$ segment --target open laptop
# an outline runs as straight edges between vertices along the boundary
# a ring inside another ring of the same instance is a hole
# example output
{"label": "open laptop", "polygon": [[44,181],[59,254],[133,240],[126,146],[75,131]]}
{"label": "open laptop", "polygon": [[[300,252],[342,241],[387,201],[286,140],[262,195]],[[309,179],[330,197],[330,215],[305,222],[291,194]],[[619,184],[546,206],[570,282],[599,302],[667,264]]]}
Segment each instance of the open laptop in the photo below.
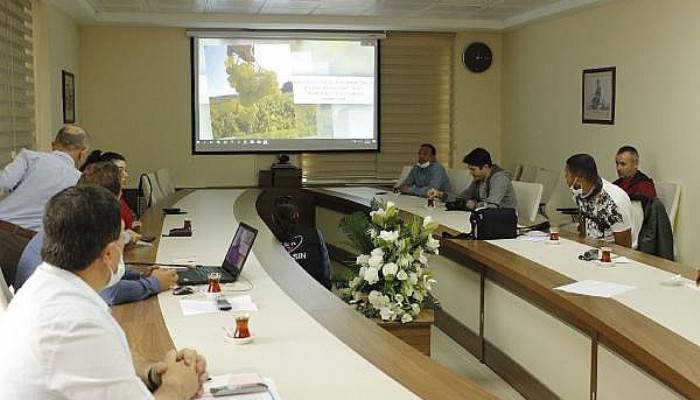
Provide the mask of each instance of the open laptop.
{"label": "open laptop", "polygon": [[225,257],[222,263],[221,267],[207,266],[199,266],[186,269],[178,272],[179,276],[178,285],[193,285],[208,284],[208,278],[210,273],[217,272],[221,274],[220,283],[227,283],[235,282],[240,275],[257,235],[256,229],[244,223],[240,223]]}

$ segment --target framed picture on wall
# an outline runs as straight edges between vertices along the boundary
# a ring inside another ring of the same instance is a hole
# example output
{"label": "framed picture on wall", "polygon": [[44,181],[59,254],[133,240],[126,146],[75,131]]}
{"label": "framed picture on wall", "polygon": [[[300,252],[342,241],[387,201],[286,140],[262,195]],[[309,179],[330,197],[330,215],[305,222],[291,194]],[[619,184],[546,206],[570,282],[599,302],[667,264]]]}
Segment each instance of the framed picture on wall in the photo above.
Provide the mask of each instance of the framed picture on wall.
{"label": "framed picture on wall", "polygon": [[582,86],[582,123],[603,124],[613,125],[615,117],[616,74],[616,67],[605,67],[607,68],[587,69],[583,71]]}
{"label": "framed picture on wall", "polygon": [[73,73],[63,70],[62,73],[62,87],[63,109],[63,123],[75,123],[75,79]]}

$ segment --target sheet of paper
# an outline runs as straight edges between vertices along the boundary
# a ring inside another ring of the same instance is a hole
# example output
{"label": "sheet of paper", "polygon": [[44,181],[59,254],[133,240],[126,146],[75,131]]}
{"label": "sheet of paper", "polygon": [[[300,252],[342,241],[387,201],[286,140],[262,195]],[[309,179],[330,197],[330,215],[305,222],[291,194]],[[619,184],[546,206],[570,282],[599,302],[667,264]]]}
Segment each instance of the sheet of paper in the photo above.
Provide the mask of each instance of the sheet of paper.
{"label": "sheet of paper", "polygon": [[689,279],[685,278],[679,274],[674,275],[660,282],[660,284],[664,286],[675,287],[681,287],[685,286],[691,288],[697,288],[695,282]]}
{"label": "sheet of paper", "polygon": [[215,303],[211,300],[201,300],[181,299],[180,302],[181,309],[184,316],[197,315],[199,314],[214,313],[219,311]]}
{"label": "sheet of paper", "polygon": [[635,289],[635,287],[608,282],[589,280],[585,280],[554,288],[557,290],[564,291],[570,293],[599,297],[610,298],[625,292]]}
{"label": "sheet of paper", "polygon": [[537,231],[531,231],[517,237],[517,239],[527,241],[545,241],[549,240],[549,234],[545,232]]}
{"label": "sheet of paper", "polygon": [[[214,299],[205,299],[201,300],[189,299],[181,299],[180,302],[181,309],[184,316],[195,315],[209,313],[214,313],[219,311]],[[241,311],[258,311],[257,305],[253,301],[250,295],[243,295],[245,296],[227,297],[227,299],[233,308],[230,311],[236,312]]]}
{"label": "sheet of paper", "polygon": [[250,295],[239,296],[226,299],[231,303],[232,307],[232,311],[258,311],[257,305],[253,301]]}
{"label": "sheet of paper", "polygon": [[[214,397],[210,394],[209,389],[212,387],[223,386],[228,384],[232,381],[236,381],[237,374],[225,374],[223,375],[212,376],[210,381],[204,384],[204,394],[200,399],[215,400],[213,399],[226,400],[281,400],[273,381],[269,378],[262,378],[261,381],[267,385],[269,389],[267,393],[260,393],[241,395],[237,395]],[[252,375],[250,374],[238,374],[239,375]]]}
{"label": "sheet of paper", "polygon": [[522,236],[518,236],[517,238],[518,240],[529,241],[537,242],[540,241],[548,241],[550,237],[546,236],[528,236],[524,235]]}
{"label": "sheet of paper", "polygon": [[259,374],[255,373],[241,373],[239,374],[231,374],[228,384],[231,385],[245,385],[258,383],[263,381]]}

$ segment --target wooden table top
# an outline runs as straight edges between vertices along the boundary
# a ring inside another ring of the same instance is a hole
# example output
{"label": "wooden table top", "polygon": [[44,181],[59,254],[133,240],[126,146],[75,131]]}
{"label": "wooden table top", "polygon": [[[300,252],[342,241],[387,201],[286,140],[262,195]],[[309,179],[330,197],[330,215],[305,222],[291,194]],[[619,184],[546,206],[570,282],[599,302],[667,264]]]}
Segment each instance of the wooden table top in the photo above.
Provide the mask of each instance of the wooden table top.
{"label": "wooden table top", "polygon": [[[175,347],[165,325],[156,295],[142,301],[119,305],[112,307],[112,314],[119,323],[126,334],[132,354],[137,354],[149,362],[156,362],[162,360],[167,352]],[[162,207],[169,207],[193,191],[190,190],[180,190],[149,209],[142,218],[142,234],[155,237],[152,247],[138,247],[125,250],[125,263],[134,262],[154,262],[161,236],[163,219],[164,215],[162,211]]]}
{"label": "wooden table top", "polygon": [[[574,280],[537,263],[484,241],[454,240],[444,240],[441,250],[449,257],[464,263],[475,262],[484,267],[489,278],[501,284],[520,296],[537,305],[559,318],[575,326],[590,335],[598,333],[598,340],[647,372],[689,398],[700,398],[700,347],[648,318],[613,299],[584,296],[553,290],[553,288],[575,282]],[[653,266],[657,258],[633,250],[615,247],[614,252]],[[663,269],[687,273],[687,268],[671,262],[659,263]]]}
{"label": "wooden table top", "polygon": [[[688,398],[700,398],[700,347],[639,313],[612,299],[583,296],[553,290],[553,288],[575,282],[572,279],[526,258],[484,241],[443,239],[440,253],[471,268],[483,268],[489,278],[523,298],[590,335],[597,334],[599,341],[658,379]],[[612,252],[651,266],[695,280],[697,272],[694,268],[628,248],[615,245]],[[320,189],[311,190],[324,206],[341,212],[356,211],[367,207],[366,199],[359,200],[356,196]],[[576,235],[562,233],[562,237],[595,247],[601,247],[600,241],[580,237]]]}
{"label": "wooden table top", "polygon": [[[496,399],[477,385],[458,376],[398,339],[361,315],[328,291],[313,283],[313,279],[300,268],[279,268],[278,264],[267,265],[263,255],[273,252],[262,251],[259,260],[273,280],[302,308],[340,340],[385,373],[422,398],[446,400],[459,399]],[[144,301],[116,306],[113,309],[113,314],[126,333],[131,351],[150,361],[158,361],[174,345],[163,320],[157,297],[152,297]],[[144,233],[160,236],[163,217],[160,208],[170,206],[192,191],[179,191],[158,205],[158,209],[147,212],[143,219]],[[155,260],[158,242],[154,241],[154,248],[149,248],[127,251],[126,257],[128,261],[151,262]],[[251,191],[242,195],[238,200],[251,207],[254,213],[258,191]]]}

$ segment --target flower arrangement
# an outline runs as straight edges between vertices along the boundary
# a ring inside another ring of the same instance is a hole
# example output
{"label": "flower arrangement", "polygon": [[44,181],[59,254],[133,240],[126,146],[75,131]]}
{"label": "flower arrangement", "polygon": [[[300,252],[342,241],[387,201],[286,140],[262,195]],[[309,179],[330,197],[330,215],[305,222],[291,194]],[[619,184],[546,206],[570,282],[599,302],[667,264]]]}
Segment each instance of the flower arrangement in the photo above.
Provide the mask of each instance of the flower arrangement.
{"label": "flower arrangement", "polygon": [[419,314],[423,307],[436,307],[437,302],[430,292],[436,282],[429,271],[428,258],[433,254],[438,254],[440,242],[431,235],[439,225],[429,217],[413,216],[411,222],[406,222],[399,217],[397,208],[392,202],[374,201],[368,219],[366,213],[355,213],[345,218],[341,223],[341,228],[348,236],[349,244],[356,248],[361,254],[357,256],[347,288],[342,291],[343,298],[364,315],[371,318],[379,318],[384,321],[399,321],[406,323],[413,321]]}

